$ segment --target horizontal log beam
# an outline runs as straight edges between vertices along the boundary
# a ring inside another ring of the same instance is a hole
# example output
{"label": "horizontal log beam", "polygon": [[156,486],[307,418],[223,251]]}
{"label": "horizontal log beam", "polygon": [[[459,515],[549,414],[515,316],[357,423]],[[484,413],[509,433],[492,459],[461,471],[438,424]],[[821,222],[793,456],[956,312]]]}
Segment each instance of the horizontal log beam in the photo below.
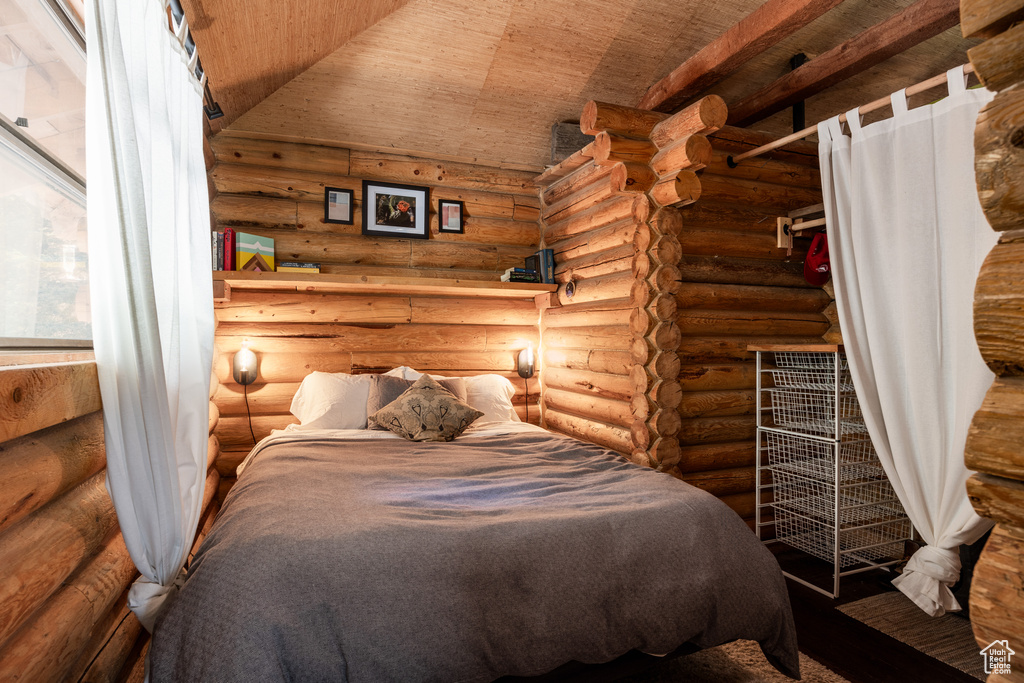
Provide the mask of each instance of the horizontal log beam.
{"label": "horizontal log beam", "polygon": [[726,442],[734,442],[754,439],[756,434],[756,423],[749,415],[735,416],[690,418],[683,419],[681,429],[679,433],[679,441],[682,446]]}
{"label": "horizontal log beam", "polygon": [[626,219],[631,219],[636,223],[643,223],[649,217],[651,208],[649,200],[643,195],[616,195],[584,211],[565,218],[563,220],[547,222],[543,232],[545,243],[554,243],[566,238],[602,228]]}
{"label": "horizontal log beam", "polygon": [[682,388],[685,392],[722,391],[748,389],[753,389],[756,385],[756,368],[752,362],[742,364],[714,365],[682,365],[679,372],[679,381]]}
{"label": "horizontal log beam", "polygon": [[104,538],[117,525],[114,510],[104,485],[105,476],[101,471],[0,535],[0,565],[6,569],[0,576],[0,603],[5,606],[0,612],[0,644],[8,639],[25,621],[56,590],[79,565],[97,549]]}
{"label": "horizontal log beam", "polygon": [[740,390],[693,392],[683,392],[681,402],[678,409],[681,416],[685,418],[748,415],[755,414],[756,396],[754,390],[746,389]]}
{"label": "horizontal log beam", "polygon": [[1024,20],[1024,4],[1019,0],[962,0],[960,8],[960,19],[962,35],[966,38],[991,38],[998,35],[1014,24]]}
{"label": "horizontal log beam", "polygon": [[1024,24],[1018,24],[1008,29],[1003,33],[968,50],[968,57],[981,83],[990,91],[997,92],[1007,89],[1024,80],[1024,49],[1020,49],[1024,41]]}
{"label": "horizontal log beam", "polygon": [[766,50],[839,4],[843,0],[769,0],[706,45],[646,91],[637,106],[642,109],[671,112],[693,97],[705,91]]}
{"label": "horizontal log beam", "polygon": [[1019,87],[1000,93],[979,112],[974,136],[975,152],[975,177],[979,199],[984,213],[993,229],[1001,231],[1022,228],[1021,218],[1024,212],[1024,131],[1021,122],[1024,118],[1024,88]]}
{"label": "horizontal log beam", "polygon": [[681,473],[677,475],[681,480],[716,496],[734,495],[748,492],[754,489],[755,483],[754,467],[740,467],[693,473]]}
{"label": "horizontal log beam", "polygon": [[995,640],[1007,638],[1007,634],[1024,634],[1024,529],[1013,526],[997,525],[988,540],[973,573],[971,592],[971,620],[975,638],[981,648]]}
{"label": "horizontal log beam", "polygon": [[529,195],[535,194],[534,173],[461,162],[453,162],[362,150],[350,150],[350,175],[360,178],[377,179],[394,182],[435,187],[455,188]]}
{"label": "horizontal log beam", "polygon": [[216,159],[220,164],[244,164],[292,170],[305,170],[334,175],[348,175],[350,170],[348,149],[320,145],[275,141],[238,136],[216,135],[209,140]]}
{"label": "horizontal log beam", "polygon": [[735,126],[746,127],[826,89],[922,42],[956,25],[959,21],[959,0],[918,0],[917,2],[889,18],[813,59],[730,107],[728,123]]}
{"label": "horizontal log beam", "polygon": [[632,385],[627,375],[618,375],[556,367],[545,367],[543,371],[543,381],[547,389],[558,389],[623,401],[629,401],[632,396]]}
{"label": "horizontal log beam", "polygon": [[713,283],[812,288],[803,277],[803,260],[783,261],[741,257],[723,257],[711,255],[689,255],[683,254],[679,266],[683,282]]}
{"label": "horizontal log beam", "polygon": [[576,415],[572,415],[553,409],[545,409],[545,428],[572,436],[591,443],[611,449],[623,454],[631,453],[633,449],[629,430]]}
{"label": "horizontal log beam", "polygon": [[76,362],[42,365],[23,365],[0,367],[0,443],[100,410],[101,404],[95,361]]}
{"label": "horizontal log beam", "polygon": [[545,405],[547,410],[557,410],[625,428],[629,428],[634,419],[629,402],[615,399],[611,399],[589,394],[584,394],[556,389],[547,389],[544,396]]}
{"label": "horizontal log beam", "polygon": [[1024,442],[1024,378],[1016,377],[997,378],[986,394],[970,425],[965,447],[965,464],[969,469],[1015,479],[1024,479],[1024,452],[1019,445]]}
{"label": "horizontal log beam", "polygon": [[710,444],[701,444],[681,447],[681,455],[676,467],[680,473],[691,473],[729,469],[754,467],[756,460],[756,442],[752,440]]}
{"label": "horizontal log beam", "polygon": [[629,351],[577,349],[546,349],[544,355],[545,365],[549,368],[554,367],[617,375],[628,375],[633,365]]}
{"label": "horizontal log beam", "polygon": [[88,642],[94,625],[114,606],[114,602],[138,573],[120,534],[116,534],[70,579],[63,585],[0,652],[0,680],[62,680]]}
{"label": "horizontal log beam", "polygon": [[820,289],[814,289],[685,282],[681,284],[675,298],[680,309],[747,310],[776,311],[799,313],[823,313],[831,300],[827,293]]}
{"label": "horizontal log beam", "polygon": [[667,114],[596,101],[589,101],[584,106],[580,120],[580,127],[582,132],[589,135],[597,135],[603,132],[637,138],[647,138],[656,125],[669,116]]}
{"label": "horizontal log beam", "polygon": [[983,474],[974,474],[967,480],[967,492],[975,511],[980,515],[996,522],[1024,528],[1024,482]]}
{"label": "horizontal log beam", "polygon": [[1004,233],[999,243],[991,251],[983,263],[975,286],[974,315],[975,337],[982,356],[990,368],[998,375],[1024,375],[1024,279],[1021,272],[1020,264],[1024,258],[1024,240],[1012,241],[1014,233]]}
{"label": "horizontal log beam", "polygon": [[694,135],[713,133],[725,125],[728,114],[728,107],[719,95],[708,95],[655,125],[650,134],[650,139],[662,151],[684,138]]}
{"label": "horizontal log beam", "polygon": [[4,443],[0,447],[0,532],[102,470],[105,465],[105,452],[102,413],[95,412]]}
{"label": "horizontal log beam", "polygon": [[750,345],[775,344],[799,345],[821,343],[821,337],[785,336],[776,337],[768,336],[752,335],[737,337],[686,337],[678,352],[683,364],[690,365],[703,363],[721,364],[739,361],[753,361],[756,355],[746,349]]}
{"label": "horizontal log beam", "polygon": [[729,336],[746,334],[820,337],[829,327],[829,322],[819,313],[804,313],[745,311],[727,311],[684,309],[677,317],[677,322],[684,336]]}

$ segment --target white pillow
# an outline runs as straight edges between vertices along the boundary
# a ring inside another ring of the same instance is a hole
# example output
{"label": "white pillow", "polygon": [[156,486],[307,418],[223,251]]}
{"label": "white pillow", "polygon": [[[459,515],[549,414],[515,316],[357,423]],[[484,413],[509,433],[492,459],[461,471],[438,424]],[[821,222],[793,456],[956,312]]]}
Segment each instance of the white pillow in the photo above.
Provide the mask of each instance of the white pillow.
{"label": "white pillow", "polygon": [[[314,371],[304,378],[291,403],[290,412],[299,420],[303,429],[367,429],[367,401],[372,374],[353,375],[345,373],[329,373]],[[401,377],[406,369],[398,368],[383,374]]]}
{"label": "white pillow", "polygon": [[[467,391],[466,403],[485,414],[477,422],[497,421],[502,422],[512,421],[517,422],[521,421],[513,406],[512,399],[515,393],[515,387],[507,378],[496,374],[485,374],[481,375],[463,377]],[[418,379],[424,374],[410,368],[405,368],[405,378],[411,380]],[[430,375],[436,380],[453,378],[448,376]]]}

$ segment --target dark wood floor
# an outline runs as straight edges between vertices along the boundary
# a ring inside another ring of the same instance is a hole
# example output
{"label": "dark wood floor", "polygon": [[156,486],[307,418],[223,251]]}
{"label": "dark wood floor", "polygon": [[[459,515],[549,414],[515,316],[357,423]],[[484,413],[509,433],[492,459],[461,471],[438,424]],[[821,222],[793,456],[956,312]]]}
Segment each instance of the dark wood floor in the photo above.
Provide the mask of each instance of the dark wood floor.
{"label": "dark wood floor", "polygon": [[[978,683],[976,679],[844,614],[836,608],[840,605],[894,589],[891,585],[892,574],[881,570],[843,577],[840,586],[840,597],[835,600],[787,579],[797,629],[800,651],[854,683],[905,683],[923,681],[938,683]],[[824,587],[831,586],[831,567],[826,563],[808,558],[798,551],[777,550],[776,555],[784,569]]]}

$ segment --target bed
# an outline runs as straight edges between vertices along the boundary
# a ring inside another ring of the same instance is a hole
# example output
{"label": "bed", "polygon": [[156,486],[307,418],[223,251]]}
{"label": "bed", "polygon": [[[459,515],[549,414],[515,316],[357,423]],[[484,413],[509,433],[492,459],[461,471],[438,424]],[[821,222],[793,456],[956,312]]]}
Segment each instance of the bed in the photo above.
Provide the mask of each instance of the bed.
{"label": "bed", "polygon": [[192,562],[183,589],[157,623],[149,655],[152,681],[489,681],[504,676],[538,676],[567,662],[602,663],[634,650],[661,656],[687,643],[704,648],[742,638],[758,641],[769,660],[784,674],[799,677],[795,632],[786,589],[778,564],[734,512],[716,498],[667,475],[633,464],[614,452],[520,422],[491,420],[475,423],[453,442],[410,442],[384,430],[300,428],[276,432],[259,444],[243,463],[216,522]]}

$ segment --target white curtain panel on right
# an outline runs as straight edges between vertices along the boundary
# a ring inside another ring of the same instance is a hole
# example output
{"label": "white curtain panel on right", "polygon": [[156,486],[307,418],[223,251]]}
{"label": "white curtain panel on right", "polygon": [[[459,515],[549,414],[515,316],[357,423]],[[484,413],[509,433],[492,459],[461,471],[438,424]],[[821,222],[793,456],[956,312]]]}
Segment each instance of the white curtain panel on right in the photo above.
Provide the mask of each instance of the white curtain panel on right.
{"label": "white curtain panel on right", "polygon": [[993,379],[978,350],[973,333],[973,290],[980,266],[998,237],[985,221],[975,189],[973,136],[978,110],[994,96],[985,89],[967,89],[962,66],[947,72],[949,96],[930,105],[909,110],[904,90],[891,95],[894,117],[862,127],[857,109],[846,113],[849,136],[843,134],[839,116],[818,125],[819,149],[829,245],[839,317],[851,372],[867,428],[886,472],[915,527],[928,544],[910,559],[903,574],[893,583],[926,612],[935,616],[961,608],[948,588],[960,577],[959,544],[975,542],[992,524],[975,513],[967,497],[964,449],[969,424]]}

